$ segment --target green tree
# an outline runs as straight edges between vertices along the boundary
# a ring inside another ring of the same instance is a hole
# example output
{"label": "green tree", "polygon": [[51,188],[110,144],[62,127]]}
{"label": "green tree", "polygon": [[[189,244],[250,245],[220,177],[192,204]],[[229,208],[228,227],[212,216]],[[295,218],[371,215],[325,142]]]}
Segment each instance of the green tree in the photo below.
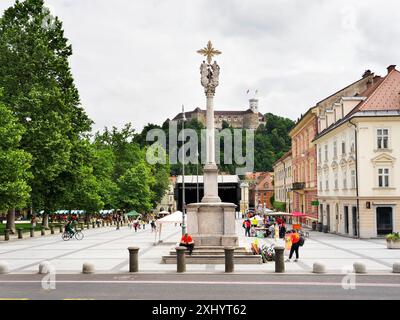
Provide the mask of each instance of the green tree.
{"label": "green tree", "polygon": [[18,124],[17,120],[9,109],[4,104],[0,102],[0,211],[8,210],[7,219],[7,228],[15,232],[15,207],[21,208],[26,205],[31,190],[28,183],[30,176],[29,171],[31,158],[30,154],[24,151],[19,148],[20,142],[24,129],[22,125]]}
{"label": "green tree", "polygon": [[65,186],[62,176],[69,175],[79,172],[71,166],[71,160],[78,155],[73,152],[79,149],[80,140],[85,133],[90,131],[91,121],[84,112],[80,102],[79,95],[74,83],[68,60],[72,53],[72,49],[64,35],[61,21],[56,17],[52,20],[50,25],[45,23],[49,18],[49,12],[44,6],[43,0],[27,0],[23,2],[16,1],[15,5],[6,10],[0,21],[0,87],[4,87],[4,100],[6,104],[13,107],[13,112],[19,119],[26,129],[21,141],[22,148],[31,154],[33,158],[31,171],[34,177],[31,181],[33,207],[37,210],[44,209],[45,213],[43,221],[44,225],[48,226],[48,213],[67,203],[69,199],[64,199],[66,184],[71,189],[71,181],[79,181],[79,179],[68,179]]}
{"label": "green tree", "polygon": [[119,208],[127,210],[131,210],[133,209],[140,212],[149,212],[152,208],[152,199],[153,195],[150,187],[154,184],[154,178],[151,174],[150,168],[142,161],[126,171],[125,174],[118,179],[118,183],[120,191],[118,196],[119,204]]}

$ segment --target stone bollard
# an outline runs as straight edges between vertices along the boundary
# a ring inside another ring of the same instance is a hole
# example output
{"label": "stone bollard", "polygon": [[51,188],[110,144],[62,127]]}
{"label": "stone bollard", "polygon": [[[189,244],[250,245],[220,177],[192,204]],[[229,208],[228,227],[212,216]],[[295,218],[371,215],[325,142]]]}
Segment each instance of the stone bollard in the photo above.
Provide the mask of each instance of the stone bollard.
{"label": "stone bollard", "polygon": [[120,224],[118,220],[116,230],[119,230],[120,228]]}
{"label": "stone bollard", "polygon": [[23,229],[17,229],[18,235],[18,239],[23,239]]}
{"label": "stone bollard", "polygon": [[130,247],[128,248],[129,252],[129,272],[137,272],[139,271],[138,264],[138,253],[140,248],[138,247]]}
{"label": "stone bollard", "polygon": [[364,263],[359,262],[355,262],[353,265],[353,269],[355,273],[366,273],[366,267]]}
{"label": "stone bollard", "polygon": [[318,273],[323,274],[321,273],[326,273],[326,269],[325,265],[321,262],[315,262],[313,265],[313,273]]}
{"label": "stone bollard", "polygon": [[96,228],[96,223],[94,222],[92,222],[92,227],[93,229]]}
{"label": "stone bollard", "polygon": [[274,248],[275,254],[275,272],[278,273],[284,273],[285,271],[284,252],[285,248],[280,246],[278,246]]}
{"label": "stone bollard", "polygon": [[82,269],[82,273],[87,274],[91,274],[95,272],[95,267],[93,263],[91,263],[85,262],[83,265]]}
{"label": "stone bollard", "polygon": [[103,219],[102,223],[102,227],[105,227],[105,221]]}
{"label": "stone bollard", "polygon": [[9,272],[9,266],[7,262],[0,262],[0,274],[8,274]]}
{"label": "stone bollard", "polygon": [[186,264],[185,253],[187,248],[186,247],[178,246],[180,247],[176,247],[177,263],[177,272],[180,273],[186,272]]}
{"label": "stone bollard", "polygon": [[42,228],[41,231],[41,236],[45,236],[45,228]]}
{"label": "stone bollard", "polygon": [[10,231],[12,230],[8,229],[6,229],[4,230],[5,234],[4,232],[5,237],[5,241],[9,241],[10,237]]}
{"label": "stone bollard", "polygon": [[400,262],[395,262],[393,265],[393,273],[400,273]]}
{"label": "stone bollard", "polygon": [[233,247],[226,247],[224,248],[225,254],[225,271],[226,273],[230,273],[234,272],[234,254],[235,248]]}
{"label": "stone bollard", "polygon": [[64,229],[63,231],[63,227],[61,224],[59,227],[59,233],[63,233]]}
{"label": "stone bollard", "polygon": [[39,274],[45,274],[54,273],[54,267],[48,262],[46,261],[39,264]]}
{"label": "stone bollard", "polygon": [[36,228],[32,227],[30,229],[30,237],[34,237],[35,235],[35,229]]}
{"label": "stone bollard", "polygon": [[54,227],[53,225],[50,226],[51,234],[55,234]]}

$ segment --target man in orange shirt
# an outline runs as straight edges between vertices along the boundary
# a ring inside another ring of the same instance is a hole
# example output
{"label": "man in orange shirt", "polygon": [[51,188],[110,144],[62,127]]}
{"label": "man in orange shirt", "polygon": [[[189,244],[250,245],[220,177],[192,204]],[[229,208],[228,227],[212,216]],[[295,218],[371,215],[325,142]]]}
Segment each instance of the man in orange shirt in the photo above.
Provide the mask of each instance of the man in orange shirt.
{"label": "man in orange shirt", "polygon": [[300,244],[299,246],[300,236],[294,228],[291,234],[291,239],[292,245],[290,251],[289,259],[286,260],[286,262],[290,262],[294,252],[296,253],[296,259],[293,261],[297,262],[299,258],[299,250]]}
{"label": "man in orange shirt", "polygon": [[182,246],[187,247],[189,250],[189,254],[192,255],[192,252],[194,248],[194,242],[191,236],[187,233],[185,233],[185,235],[181,237],[180,246]]}

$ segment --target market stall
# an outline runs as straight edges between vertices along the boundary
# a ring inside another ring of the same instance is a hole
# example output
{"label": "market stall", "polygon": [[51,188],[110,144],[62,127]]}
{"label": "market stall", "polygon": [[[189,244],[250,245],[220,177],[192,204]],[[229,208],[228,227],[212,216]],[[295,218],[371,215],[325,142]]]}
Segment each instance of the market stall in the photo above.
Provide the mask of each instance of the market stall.
{"label": "market stall", "polygon": [[[173,223],[178,224],[182,224],[182,213],[181,211],[177,211],[175,212],[157,220],[156,223],[155,241],[154,245],[156,245],[161,242],[162,242],[161,237],[162,226],[165,224],[169,224]],[[157,234],[158,236],[158,242],[157,239]]]}

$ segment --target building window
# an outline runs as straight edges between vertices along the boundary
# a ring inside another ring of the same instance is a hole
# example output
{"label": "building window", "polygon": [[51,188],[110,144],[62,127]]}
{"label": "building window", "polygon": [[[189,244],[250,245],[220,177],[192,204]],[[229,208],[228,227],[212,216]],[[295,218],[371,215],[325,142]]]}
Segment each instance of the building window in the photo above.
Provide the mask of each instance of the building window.
{"label": "building window", "polygon": [[325,161],[328,161],[328,145],[325,145]]}
{"label": "building window", "polygon": [[323,186],[322,179],[321,178],[319,184],[319,188],[322,192],[323,189]]}
{"label": "building window", "polygon": [[379,169],[378,170],[378,183],[379,187],[389,187],[389,169],[387,168],[381,168]]}
{"label": "building window", "polygon": [[327,178],[325,181],[325,189],[328,190],[329,190],[329,181]]}
{"label": "building window", "polygon": [[338,188],[338,173],[335,173],[334,176],[334,187],[336,191]]}
{"label": "building window", "polygon": [[343,172],[343,189],[347,189],[347,176],[346,172]]}
{"label": "building window", "polygon": [[356,188],[356,177],[355,170],[351,170],[351,188],[354,189]]}
{"label": "building window", "polygon": [[318,149],[318,159],[319,163],[322,163],[322,149],[320,146]]}
{"label": "building window", "polygon": [[342,148],[341,152],[342,150],[342,155],[345,155],[346,153],[346,142],[343,140],[341,144],[341,150]]}
{"label": "building window", "polygon": [[334,158],[337,158],[337,143],[336,139],[333,143],[333,152]]}
{"label": "building window", "polygon": [[389,136],[388,129],[378,129],[377,132],[377,148],[380,149],[387,149],[388,147],[388,142]]}

